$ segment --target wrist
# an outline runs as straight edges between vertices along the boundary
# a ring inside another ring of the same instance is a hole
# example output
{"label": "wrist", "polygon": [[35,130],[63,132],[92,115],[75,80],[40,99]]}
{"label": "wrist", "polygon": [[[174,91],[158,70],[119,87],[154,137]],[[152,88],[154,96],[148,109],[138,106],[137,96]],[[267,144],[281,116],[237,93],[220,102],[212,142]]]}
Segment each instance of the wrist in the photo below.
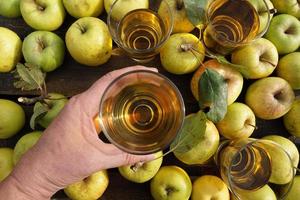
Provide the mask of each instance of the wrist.
{"label": "wrist", "polygon": [[39,191],[39,188],[33,188],[29,189],[26,185],[23,184],[12,174],[5,180],[0,184],[0,196],[5,197],[6,200],[30,200],[34,199],[45,200],[49,200],[51,196],[46,195]]}
{"label": "wrist", "polygon": [[0,189],[0,196],[7,196],[6,200],[30,200],[34,199],[45,200],[49,200],[54,193],[59,190],[49,179],[47,174],[47,170],[43,164],[43,159],[41,159],[36,155],[36,151],[32,149],[32,150],[27,152],[24,156],[17,164],[12,172],[6,180],[1,184]]}

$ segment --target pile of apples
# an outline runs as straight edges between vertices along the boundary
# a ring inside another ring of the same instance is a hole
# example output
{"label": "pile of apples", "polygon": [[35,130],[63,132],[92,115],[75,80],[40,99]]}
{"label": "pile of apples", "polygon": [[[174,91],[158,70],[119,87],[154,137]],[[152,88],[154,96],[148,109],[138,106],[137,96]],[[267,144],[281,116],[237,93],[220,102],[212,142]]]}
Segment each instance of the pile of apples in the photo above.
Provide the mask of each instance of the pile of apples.
{"label": "pile of apples", "polygon": [[[214,70],[223,76],[228,85],[227,112],[223,120],[215,124],[209,121],[204,135],[190,151],[183,153],[175,153],[176,158],[187,165],[202,164],[209,162],[217,150],[220,140],[220,136],[230,140],[250,137],[256,128],[256,117],[266,120],[282,118],[287,131],[296,137],[300,137],[300,99],[295,96],[295,91],[300,89],[300,52],[296,51],[300,48],[300,3],[296,0],[266,0],[270,8],[276,8],[278,12],[272,19],[268,30],[265,36],[235,50],[228,57],[232,64],[226,64],[205,57],[205,49],[197,37],[190,33],[195,27],[188,18],[182,2],[177,0],[167,0],[173,11],[174,23],[173,33],[163,46],[160,52],[161,64],[168,72],[179,75],[186,74],[194,72],[191,82],[191,91],[196,100],[199,100],[198,82],[205,69],[209,68]],[[10,18],[22,17],[29,26],[36,30],[28,35],[22,42],[18,35],[7,28],[0,27],[0,72],[11,72],[24,55],[25,62],[38,66],[45,72],[50,72],[64,64],[65,47],[78,63],[89,66],[97,66],[102,65],[108,61],[112,54],[112,39],[107,26],[105,22],[97,18],[104,10],[108,11],[114,0],[0,0],[0,15]],[[119,172],[124,178],[137,183],[142,183],[150,181],[151,194],[155,200],[167,199],[172,200],[204,200],[208,199],[223,200],[233,199],[225,183],[217,176],[207,175],[201,176],[192,182],[188,174],[181,168],[177,166],[162,166],[163,160],[161,156],[164,152],[157,152],[157,159],[146,163],[140,163],[130,166],[123,166],[119,168]],[[63,191],[72,199],[98,199],[105,191],[109,183],[108,172],[104,170],[92,175],[85,180],[71,185]],[[6,139],[18,133],[23,127],[25,123],[25,113],[21,106],[10,100],[0,99],[0,139]],[[0,148],[0,182],[7,177],[22,155],[37,142],[42,132],[37,131],[24,135],[17,143],[14,150],[7,148]],[[49,101],[51,108],[38,122],[41,127],[46,128],[57,115],[67,102],[60,94],[49,94],[58,99]],[[294,143],[283,137],[276,135],[269,135],[264,138],[278,143],[289,153],[295,167],[299,164],[299,152]],[[243,200],[275,200],[276,196],[268,185],[256,191],[243,194]],[[52,32],[60,27],[64,21],[67,13],[78,19],[68,28],[64,40]],[[120,12],[127,10],[139,8],[147,8],[149,4],[148,0],[126,0],[126,7],[120,8]],[[296,176],[293,187],[286,199],[293,200],[300,199],[300,177]],[[261,22],[265,22],[267,17],[263,9],[262,0],[249,0],[258,11]],[[246,89],[245,103],[236,102],[242,91],[244,84],[244,78],[253,80],[251,85]],[[94,190],[87,179],[97,183],[99,190]],[[260,30],[267,24],[262,23]],[[80,187],[86,188],[83,192]]]}

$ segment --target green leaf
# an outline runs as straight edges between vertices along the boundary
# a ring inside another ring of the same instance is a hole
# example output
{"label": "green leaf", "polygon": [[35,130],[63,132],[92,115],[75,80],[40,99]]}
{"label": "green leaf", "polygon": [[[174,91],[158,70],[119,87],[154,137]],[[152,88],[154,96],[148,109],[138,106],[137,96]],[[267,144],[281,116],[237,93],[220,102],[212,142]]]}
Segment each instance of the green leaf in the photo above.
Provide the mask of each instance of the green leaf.
{"label": "green leaf", "polygon": [[200,24],[205,22],[205,11],[209,0],[184,0],[184,3],[187,15],[189,19],[192,23],[192,24],[196,26]]}
{"label": "green leaf", "polygon": [[37,102],[34,107],[34,111],[32,116],[31,117],[30,122],[30,126],[34,131],[35,129],[35,125],[37,124],[38,120],[42,118],[49,110],[48,106],[44,104],[40,103],[42,102]]}
{"label": "green leaf", "polygon": [[249,78],[245,75],[249,73],[246,72],[247,69],[242,65],[234,64],[228,61],[224,56],[218,56],[220,55],[216,56],[215,57],[215,58],[219,63],[228,65],[238,71],[246,78]]}
{"label": "green leaf", "polygon": [[201,111],[198,112],[198,113],[186,116],[183,123],[183,126],[173,142],[171,144],[170,149],[175,151],[173,152],[175,153],[183,153],[187,152],[197,145],[200,139],[204,136],[206,128],[206,114]]}
{"label": "green leaf", "polygon": [[32,65],[31,65],[27,63],[24,65],[20,63],[18,63],[16,67],[16,70],[13,72],[14,74],[15,79],[17,79],[14,83],[14,87],[24,90],[33,90],[38,89],[42,90],[42,87],[44,83],[45,79],[45,73],[43,73],[39,67]]}
{"label": "green leaf", "polygon": [[200,109],[205,111],[207,118],[215,123],[218,122],[223,119],[227,111],[227,94],[228,90],[227,88],[227,84],[222,75],[221,75],[217,72],[214,70],[207,68],[206,68],[199,80],[199,103]]}

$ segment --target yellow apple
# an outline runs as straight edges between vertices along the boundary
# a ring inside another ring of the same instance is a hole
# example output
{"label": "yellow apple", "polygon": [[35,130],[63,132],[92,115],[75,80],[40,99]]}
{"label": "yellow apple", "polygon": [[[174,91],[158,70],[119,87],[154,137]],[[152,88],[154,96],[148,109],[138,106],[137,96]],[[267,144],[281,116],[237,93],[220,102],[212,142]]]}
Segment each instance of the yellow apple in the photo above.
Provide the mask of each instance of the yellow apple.
{"label": "yellow apple", "polygon": [[22,52],[21,47],[22,49],[22,42],[18,35],[14,32],[8,29],[9,28],[0,27],[0,72],[7,72],[11,71],[20,60],[21,58]]}
{"label": "yellow apple", "polygon": [[93,174],[81,181],[72,184],[68,186],[64,189],[65,194],[70,198],[73,200],[95,200],[100,198],[105,191],[108,186],[109,182],[109,180],[108,175],[106,170],[102,170]]}
{"label": "yellow apple", "polygon": [[205,175],[198,178],[193,182],[193,186],[191,199],[194,200],[212,200],[210,199],[217,200],[230,200],[230,195],[227,186],[219,177],[210,175]]}
{"label": "yellow apple", "polygon": [[102,12],[104,8],[104,5],[103,0],[63,0],[64,7],[65,7],[68,13],[72,16],[76,18],[87,17],[95,17],[99,16]]}
{"label": "yellow apple", "polygon": [[282,147],[289,155],[291,158],[294,167],[297,167],[299,163],[299,152],[296,145],[293,142],[286,138],[278,135],[269,135],[262,138],[263,139],[270,140],[276,143]]}
{"label": "yellow apple", "polygon": [[[171,9],[173,17],[173,33],[185,32],[187,33],[192,31],[195,27],[190,21],[187,16],[183,1],[184,0],[166,0],[166,1]],[[161,4],[160,9],[159,7],[158,13],[163,19],[168,17],[166,15],[166,14],[168,11],[166,4]]]}
{"label": "yellow apple", "polygon": [[163,46],[160,51],[160,57],[162,66],[169,72],[175,74],[185,74],[190,73],[196,70],[200,65],[204,59],[205,53],[204,47],[197,37],[192,34],[188,33],[178,33],[170,36],[170,37]]}
{"label": "yellow apple", "polygon": [[151,181],[150,185],[151,193],[152,197],[156,200],[188,200],[191,194],[192,188],[192,184],[190,179],[188,175],[182,168],[175,166],[163,166],[154,177]]}
{"label": "yellow apple", "polygon": [[[274,192],[270,187],[271,186],[266,185],[261,188],[257,190],[253,191],[248,191],[244,190],[243,192],[239,192],[239,196],[241,200],[277,200],[277,198]],[[238,200],[233,194],[231,200]]]}
{"label": "yellow apple", "polygon": [[297,98],[293,103],[291,108],[289,112],[283,117],[285,127],[288,131],[291,134],[297,137],[300,137],[300,98]]}
{"label": "yellow apple", "polygon": [[106,24],[101,20],[97,18],[93,17],[83,17],[74,22],[68,30],[65,37],[66,45],[68,50],[73,58],[78,62],[85,65],[90,66],[97,66],[103,64],[108,61],[111,56],[112,48],[112,39],[110,33]]}
{"label": "yellow apple", "polygon": [[2,181],[10,174],[13,169],[14,164],[13,163],[13,149],[7,148],[0,148],[0,182]]}
{"label": "yellow apple", "polygon": [[[216,127],[211,121],[207,121],[206,124],[206,129],[204,134],[203,137],[199,138],[199,141],[197,141],[197,145],[195,145],[192,149],[188,151],[183,153],[174,151],[174,156],[175,154],[176,158],[185,163],[190,165],[195,164],[203,164],[207,161],[214,155],[217,150],[219,143],[219,135],[218,131]],[[186,116],[189,117],[195,114],[190,114],[192,115]]]}
{"label": "yellow apple", "polygon": [[162,158],[163,153],[164,152],[160,151],[154,154],[156,159],[153,160],[148,162],[141,163],[137,163],[133,165],[122,166],[118,168],[119,171],[122,176],[128,180],[138,183],[143,183],[148,181],[153,178],[158,171],[163,161],[163,156]]}
{"label": "yellow apple", "polygon": [[13,158],[13,162],[15,166],[17,163],[26,152],[34,146],[41,136],[42,132],[40,131],[36,131],[26,134],[19,139],[14,148]]}
{"label": "yellow apple", "polygon": [[294,168],[290,155],[278,144],[272,141],[266,140],[264,142],[264,147],[267,153],[269,154],[271,163],[271,175],[269,181],[272,183],[281,185],[286,184],[287,184],[293,179],[294,173]]}
{"label": "yellow apple", "polygon": [[255,129],[256,121],[255,116],[253,112],[246,104],[236,102],[228,106],[226,115],[225,116],[220,122],[216,123],[217,128],[219,131],[219,133],[228,139],[232,139],[247,138],[252,134]]}
{"label": "yellow apple", "polygon": [[[20,131],[23,127],[25,123],[25,113],[22,107],[18,104],[12,101],[4,99],[0,99],[0,139],[6,139],[14,135]],[[1,58],[1,53],[0,56]]]}
{"label": "yellow apple", "polygon": [[275,119],[279,118],[285,115],[291,108],[295,97],[294,92],[288,82],[281,78],[277,77],[268,77],[257,80],[249,86],[246,92],[245,101],[248,106],[252,109],[256,116],[262,119],[268,120]]}
{"label": "yellow apple", "polygon": [[217,60],[208,60],[201,66],[198,69],[194,74],[191,81],[191,90],[194,97],[198,100],[199,100],[199,95],[198,86],[199,80],[202,74],[205,70],[206,68],[215,70],[217,72],[224,77],[224,78],[228,85],[228,92],[227,101],[228,105],[232,104],[238,97],[240,94],[242,90],[243,86],[243,78],[241,74],[239,72],[228,65],[219,63]]}

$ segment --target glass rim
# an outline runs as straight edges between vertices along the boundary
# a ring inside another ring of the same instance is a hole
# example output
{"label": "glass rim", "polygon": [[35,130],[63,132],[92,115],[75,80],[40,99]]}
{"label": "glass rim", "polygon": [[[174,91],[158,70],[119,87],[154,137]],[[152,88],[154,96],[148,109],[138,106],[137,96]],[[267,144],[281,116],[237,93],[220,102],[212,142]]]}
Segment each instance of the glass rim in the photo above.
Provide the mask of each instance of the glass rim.
{"label": "glass rim", "polygon": [[[119,76],[112,80],[110,84],[106,87],[101,98],[100,102],[98,115],[99,117],[99,123],[101,130],[110,143],[114,145],[123,151],[129,153],[137,155],[144,155],[154,153],[159,151],[155,150],[150,150],[146,151],[132,150],[124,147],[117,142],[116,142],[112,139],[108,133],[108,132],[103,123],[102,117],[102,112],[101,112],[103,105],[105,97],[109,91],[112,86],[117,82],[123,78],[129,75],[137,73],[146,73],[154,75],[159,77],[163,79],[173,88],[174,92],[175,92],[180,104],[180,110],[182,114],[179,127],[174,135],[173,139],[175,139],[181,129],[182,129],[185,116],[185,107],[183,98],[179,90],[175,84],[167,77],[163,75],[158,72],[156,72],[149,70],[132,70],[134,71],[129,71]],[[172,141],[171,139],[170,141],[163,146],[160,150],[163,150],[169,146]]]}
{"label": "glass rim", "polygon": [[[161,2],[164,2],[167,6],[168,11],[169,9],[170,17],[170,27],[167,33],[159,43],[154,47],[153,47],[146,49],[139,49],[129,48],[120,43],[118,38],[113,34],[111,34],[112,37],[114,42],[121,48],[130,53],[147,53],[155,51],[155,50],[160,48],[166,41],[170,36],[173,30],[174,20],[171,8],[167,0],[161,0]],[[112,33],[111,22],[111,17],[113,8],[117,3],[118,2],[122,0],[115,0],[111,6],[107,16],[107,22],[110,33]],[[136,8],[135,10],[137,10]]]}
{"label": "glass rim", "polygon": [[[271,21],[271,16],[270,9],[266,1],[267,0],[262,0],[264,4],[266,7],[266,12],[268,16],[267,24],[266,24],[265,28],[254,37],[253,40],[249,41],[244,41],[236,42],[226,39],[228,38],[223,38],[228,44],[233,46],[236,45],[240,44],[239,46],[248,44],[262,37],[267,31]],[[206,19],[205,25],[206,23],[205,27],[206,29],[207,25],[211,23],[210,17],[208,15],[210,9],[209,8],[212,3],[216,1],[213,0],[210,0],[209,5],[208,3],[207,11],[205,13],[205,21]],[[259,15],[258,11],[255,9],[257,11],[258,15]],[[214,39],[217,39],[214,37],[213,35]],[[213,27],[212,27],[213,29],[215,28]]]}
{"label": "glass rim", "polygon": [[[289,192],[291,190],[294,180],[295,175],[296,175],[291,157],[289,154],[282,146],[275,142],[271,140],[261,139],[250,138],[246,138],[244,139],[251,141],[241,146],[241,148],[233,155],[232,160],[242,151],[255,143],[259,143],[268,142],[276,146],[285,152],[285,153],[288,157],[293,168],[292,180],[290,181],[293,183],[289,183],[287,184],[291,184],[288,188],[288,189],[283,196],[280,197],[279,200],[283,200]],[[228,167],[228,171],[226,175],[229,185],[228,187],[229,189],[233,194],[236,198],[240,199],[240,197],[233,188],[235,185],[232,180],[230,174],[231,170],[233,166],[233,162],[231,161]],[[261,187],[257,189],[261,189],[264,185]],[[267,185],[269,184],[265,184]]]}

